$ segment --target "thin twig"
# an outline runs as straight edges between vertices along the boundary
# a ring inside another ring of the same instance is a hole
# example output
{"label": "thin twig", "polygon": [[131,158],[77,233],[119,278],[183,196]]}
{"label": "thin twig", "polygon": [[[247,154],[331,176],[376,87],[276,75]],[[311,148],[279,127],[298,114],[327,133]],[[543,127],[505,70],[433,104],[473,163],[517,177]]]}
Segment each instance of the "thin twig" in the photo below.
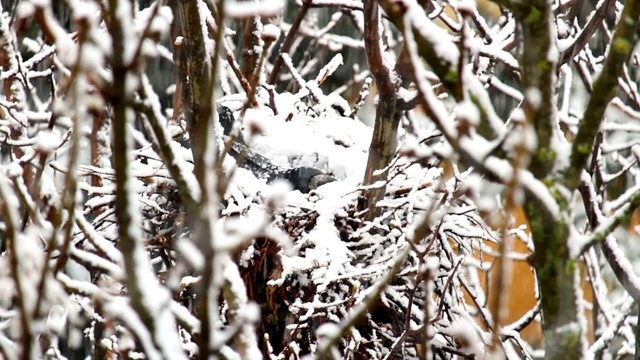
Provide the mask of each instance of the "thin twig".
{"label": "thin twig", "polygon": [[275,85],[277,78],[283,64],[282,54],[288,54],[289,51],[295,39],[298,34],[298,30],[302,22],[313,2],[313,0],[304,0],[301,7],[284,40],[279,50],[279,55],[275,62],[268,81],[269,84]]}

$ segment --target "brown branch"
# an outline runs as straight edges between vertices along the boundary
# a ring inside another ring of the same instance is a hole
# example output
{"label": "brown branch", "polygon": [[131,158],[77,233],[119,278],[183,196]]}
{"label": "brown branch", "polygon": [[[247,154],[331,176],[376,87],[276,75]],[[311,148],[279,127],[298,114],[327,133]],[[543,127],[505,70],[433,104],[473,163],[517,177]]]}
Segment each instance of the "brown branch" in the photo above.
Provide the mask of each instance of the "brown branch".
{"label": "brown branch", "polygon": [[[399,84],[392,82],[391,69],[384,63],[380,35],[380,20],[378,3],[374,0],[364,0],[364,17],[369,20],[364,23],[364,33],[365,51],[370,71],[376,82],[379,100],[376,110],[374,129],[369,149],[369,154],[363,182],[364,186],[371,185],[378,181],[386,180],[388,173],[387,167],[395,153],[397,145],[396,135],[402,112],[396,106],[396,93]],[[372,219],[378,215],[379,211],[376,204],[384,196],[386,189],[386,182],[381,186],[377,186],[364,191],[362,200],[358,207],[362,210],[368,209],[367,218]],[[406,62],[401,62],[401,68],[406,70]]]}
{"label": "brown branch", "polygon": [[19,224],[17,209],[10,206],[10,194],[9,187],[4,178],[7,175],[3,174],[0,180],[0,196],[4,201],[0,202],[0,209],[4,218],[5,230],[11,276],[15,287],[16,292],[15,301],[19,310],[20,328],[20,343],[22,347],[21,359],[28,360],[32,358],[33,350],[33,335],[30,323],[31,323],[26,304],[25,294],[23,281],[18,258],[18,246],[15,242],[19,241],[18,222]]}
{"label": "brown branch", "polygon": [[284,61],[281,55],[288,52],[293,44],[295,39],[298,34],[298,30],[301,24],[313,1],[311,0],[304,0],[301,7],[284,40],[279,50],[278,58],[276,60],[269,78],[268,83],[271,84],[275,84],[276,81]]}
{"label": "brown branch", "polygon": [[585,48],[588,42],[592,37],[595,32],[600,26],[605,19],[607,15],[611,10],[616,2],[615,0],[606,0],[595,12],[593,16],[585,26],[576,40],[563,52],[557,65],[557,69],[569,61],[581,51]]}
{"label": "brown branch", "polygon": [[250,84],[255,84],[256,82],[255,75],[256,77],[256,71],[258,64],[259,54],[254,50],[262,47],[262,41],[257,30],[260,25],[260,17],[255,17],[247,18],[242,20],[243,30],[242,29],[243,43],[243,47],[241,53],[243,61],[243,72],[245,77]]}
{"label": "brown branch", "polygon": [[395,95],[396,88],[391,79],[390,75],[390,70],[386,64],[384,64],[381,44],[380,29],[379,9],[377,1],[371,0],[364,0],[364,18],[369,20],[364,23],[364,32],[365,52],[369,68],[376,82],[380,95],[383,96],[392,94]]}
{"label": "brown branch", "polygon": [[588,158],[591,154],[593,143],[602,122],[606,108],[615,95],[618,84],[618,78],[621,74],[624,62],[628,59],[634,43],[640,15],[640,0],[626,2],[610,46],[609,51],[600,75],[593,84],[593,91],[572,147],[570,167],[567,172],[566,183],[569,189],[576,189],[580,183],[580,174],[585,166]]}
{"label": "brown branch", "polygon": [[[636,302],[640,301],[640,290],[636,285],[640,281],[635,273],[628,273],[628,270],[633,271],[632,267],[627,265],[628,261],[624,256],[620,257],[620,251],[615,240],[611,237],[610,233],[604,233],[601,237],[602,247],[601,249],[604,256],[611,267],[616,277],[622,286],[627,292]],[[596,231],[600,224],[605,220],[599,209],[595,207],[598,195],[596,194],[592,183],[586,181],[582,181],[578,189],[582,196],[583,202],[588,218],[590,227],[592,231]],[[628,206],[622,213],[628,217],[636,209],[640,203],[640,193],[637,193],[627,202]],[[613,224],[610,227],[612,231],[622,220],[622,215],[612,219],[607,220]],[[581,253],[585,252],[594,243],[589,243],[583,247]]]}
{"label": "brown branch", "polygon": [[253,90],[248,79],[245,76],[241,70],[229,45],[225,39],[223,39],[223,44],[227,62],[230,66],[233,72],[239,81],[243,89],[249,98],[253,91]]}

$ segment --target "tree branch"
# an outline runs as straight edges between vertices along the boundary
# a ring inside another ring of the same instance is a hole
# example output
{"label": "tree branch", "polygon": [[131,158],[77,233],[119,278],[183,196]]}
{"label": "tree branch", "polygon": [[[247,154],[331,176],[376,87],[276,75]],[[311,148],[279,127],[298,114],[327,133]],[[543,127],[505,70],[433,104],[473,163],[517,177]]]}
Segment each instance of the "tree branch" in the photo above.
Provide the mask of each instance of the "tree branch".
{"label": "tree branch", "polygon": [[586,108],[576,136],[572,146],[570,165],[566,175],[566,183],[569,189],[576,189],[580,182],[580,174],[585,166],[588,158],[592,152],[592,146],[601,124],[606,109],[610,101],[615,96],[618,84],[618,78],[622,73],[623,64],[628,58],[633,46],[637,31],[640,15],[640,1],[632,0],[626,2],[609,48],[609,52],[601,72],[593,85],[593,91]]}
{"label": "tree branch", "polygon": [[403,110],[396,109],[396,93],[399,85],[392,80],[392,71],[384,61],[380,32],[380,20],[378,4],[377,0],[364,0],[364,17],[371,20],[364,22],[364,33],[365,51],[369,68],[375,80],[378,91],[378,103],[376,110],[374,129],[372,139],[370,144],[368,160],[363,181],[364,186],[372,185],[378,181],[383,181],[380,185],[364,191],[363,201],[360,205],[361,209],[368,209],[367,218],[372,219],[378,215],[379,211],[376,204],[384,196],[386,189],[386,180],[389,170],[384,170],[390,163],[395,153],[397,145],[397,131]]}
{"label": "tree branch", "polygon": [[283,42],[279,50],[278,55],[271,72],[268,82],[270,84],[275,85],[278,76],[284,61],[281,54],[288,54],[289,51],[294,42],[295,38],[298,34],[298,30],[302,22],[313,2],[313,0],[303,0],[302,5]]}

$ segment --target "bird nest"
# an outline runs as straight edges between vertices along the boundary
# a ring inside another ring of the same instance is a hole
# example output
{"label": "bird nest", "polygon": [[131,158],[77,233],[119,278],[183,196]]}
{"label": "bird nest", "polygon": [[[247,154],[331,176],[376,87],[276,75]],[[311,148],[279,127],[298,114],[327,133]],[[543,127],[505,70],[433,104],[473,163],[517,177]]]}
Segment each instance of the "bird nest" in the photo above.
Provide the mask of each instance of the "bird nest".
{"label": "bird nest", "polygon": [[[414,358],[426,350],[419,344],[429,344],[431,349],[446,358],[456,354],[471,355],[482,349],[460,345],[465,343],[482,344],[488,340],[484,328],[466,314],[478,314],[484,311],[470,301],[469,293],[477,294],[483,290],[478,283],[474,261],[465,261],[483,249],[485,240],[493,236],[479,217],[457,177],[444,179],[438,174],[428,186],[392,187],[381,204],[382,216],[367,222],[357,208],[358,198],[354,198],[339,209],[316,208],[283,210],[276,215],[274,222],[293,242],[288,248],[267,237],[257,238],[243,256],[242,271],[251,299],[258,303],[263,313],[260,332],[269,335],[269,351],[287,356],[314,353],[318,350],[317,330],[325,323],[339,324],[352,315],[356,307],[366,302],[368,311],[356,321],[355,327],[342,333],[337,346],[343,358],[369,359],[384,354],[390,358]],[[397,274],[388,283],[378,298],[372,300],[368,296],[379,282],[397,266]],[[451,333],[452,325],[468,322],[471,332],[463,335]],[[413,238],[419,225],[427,228],[422,238]],[[408,245],[411,249],[403,259],[399,256]],[[466,341],[468,336],[476,336],[475,340]]]}
{"label": "bird nest", "polygon": [[[273,219],[268,227],[278,230],[283,237],[275,237],[268,231],[248,242],[235,255],[250,299],[258,304],[262,313],[258,334],[264,334],[263,353],[294,355],[316,353],[319,345],[317,331],[324,324],[339,324],[354,314],[358,306],[366,305],[367,311],[354,322],[354,327],[338,333],[337,350],[346,358],[375,358],[382,354],[390,358],[416,358],[427,350],[438,353],[443,357],[478,354],[490,339],[486,330],[491,320],[478,321],[468,316],[475,313],[481,320],[486,312],[482,300],[484,295],[476,272],[484,265],[475,260],[483,250],[485,241],[495,236],[484,223],[469,196],[472,189],[461,186],[472,181],[469,173],[455,173],[446,177],[442,168],[425,166],[419,162],[399,159],[391,169],[386,195],[378,204],[381,210],[378,217],[371,219],[358,210],[360,189],[340,187],[340,181],[326,185],[308,195],[297,194],[292,202],[287,195],[278,210],[266,203],[269,186],[261,182],[261,193],[252,193],[235,177],[220,205],[221,221],[244,216],[258,208]],[[181,259],[175,248],[177,242],[190,236],[186,214],[175,186],[156,154],[147,149],[136,152],[133,174],[138,178],[137,194],[143,215],[143,226],[149,251],[159,274],[170,273]],[[106,192],[87,200],[85,211],[98,231],[115,241],[112,194]],[[175,296],[189,309],[196,309],[193,285],[188,284],[175,290]],[[91,167],[80,167],[81,175],[97,176],[107,183],[112,175]],[[378,297],[369,297],[382,281],[386,284]],[[452,331],[461,328],[460,323],[471,331]],[[385,276],[393,271],[395,275],[389,280]],[[96,188],[86,187],[88,193]]]}

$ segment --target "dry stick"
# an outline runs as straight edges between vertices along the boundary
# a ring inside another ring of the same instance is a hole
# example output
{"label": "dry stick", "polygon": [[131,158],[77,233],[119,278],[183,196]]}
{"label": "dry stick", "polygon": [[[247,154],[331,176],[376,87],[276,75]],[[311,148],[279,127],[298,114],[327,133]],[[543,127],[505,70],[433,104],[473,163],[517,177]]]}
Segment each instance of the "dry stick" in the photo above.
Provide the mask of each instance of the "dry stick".
{"label": "dry stick", "polygon": [[131,59],[139,59],[141,55],[143,46],[146,40],[151,34],[151,27],[159,11],[160,7],[160,0],[156,0],[156,2],[150,6],[152,7],[148,22],[146,24],[135,50],[134,55]]}
{"label": "dry stick", "polygon": [[5,221],[5,232],[8,245],[10,270],[16,291],[16,300],[17,306],[20,310],[19,315],[21,326],[20,340],[22,347],[22,354],[21,358],[24,360],[30,360],[32,357],[32,341],[33,337],[30,320],[28,316],[20,269],[17,251],[18,247],[16,243],[18,240],[18,220],[19,216],[16,208],[11,206],[10,198],[9,185],[5,182],[4,173],[0,178],[0,198],[4,200],[0,204]]}
{"label": "dry stick", "polygon": [[[42,203],[40,200],[40,183],[44,170],[49,153],[47,152],[40,152],[39,166],[36,169],[36,173],[34,176],[32,187],[30,190],[31,198]],[[47,127],[47,131],[52,131],[55,125],[57,117],[54,112],[51,112]],[[55,98],[56,94],[55,81],[53,73],[50,76],[50,80],[52,85],[51,92],[51,99]],[[28,220],[28,214],[25,214],[23,220],[22,228],[23,232],[26,227]]]}
{"label": "dry stick", "polygon": [[[256,97],[256,92],[261,80],[262,74],[271,46],[276,39],[276,38],[264,36],[264,32],[262,35],[263,44],[263,48],[257,65],[254,70],[255,71],[247,82],[248,84],[249,91],[247,94],[248,98],[243,106],[242,113],[244,113],[248,105],[255,107],[259,106]],[[275,115],[277,114],[277,110],[274,103],[272,98],[270,104]]]}
{"label": "dry stick", "polygon": [[[592,320],[594,325],[592,329],[592,333],[594,341],[597,341],[601,334],[599,330],[607,324],[612,322],[612,318],[610,312],[611,306],[603,294],[609,293],[602,278],[601,265],[594,248],[590,248],[583,256],[583,259],[587,272],[589,282],[591,286],[593,297],[593,301]],[[599,358],[596,353],[595,358]]]}
{"label": "dry stick", "polygon": [[[213,39],[215,44],[214,51],[211,58],[210,77],[203,80],[200,96],[197,100],[199,104],[196,122],[192,127],[192,143],[194,158],[194,172],[200,186],[201,196],[199,204],[202,210],[197,213],[196,231],[200,234],[199,242],[205,258],[212,260],[206,262],[202,272],[202,283],[198,294],[199,300],[202,335],[197,342],[200,351],[199,358],[208,359],[211,351],[216,351],[212,347],[212,334],[215,330],[216,323],[209,323],[218,317],[211,314],[218,311],[217,306],[219,290],[213,275],[214,270],[221,271],[221,264],[211,240],[214,235],[213,225],[217,217],[220,194],[216,191],[218,187],[215,169],[219,164],[220,158],[218,157],[213,167],[209,166],[207,151],[213,150],[213,144],[209,144],[210,139],[209,130],[210,124],[209,120],[215,111],[213,100],[215,92],[215,84],[223,31],[225,1],[219,2],[216,10],[214,4],[208,1],[207,5],[211,11],[218,10],[215,18],[217,29],[213,34]],[[209,188],[215,184],[215,188]]]}
{"label": "dry stick", "polygon": [[[592,329],[593,338],[596,340],[599,338],[598,329],[603,328],[605,323],[610,323],[611,319],[608,312],[603,311],[603,306],[609,307],[604,298],[603,300],[601,294],[602,278],[600,272],[600,266],[595,248],[590,248],[581,256],[587,269],[587,274],[590,280],[593,298],[592,320],[594,325]],[[597,135],[594,144],[594,148],[589,171],[592,175],[594,179],[593,185],[594,191],[600,193],[603,191],[604,181],[601,170],[602,168],[602,146],[604,135],[603,129]],[[587,215],[589,219],[596,216],[595,212]],[[601,354],[596,353],[594,358],[601,358]]]}
{"label": "dry stick", "polygon": [[[115,216],[118,226],[119,244],[122,251],[125,279],[131,306],[139,317],[140,324],[150,333],[151,341],[142,343],[144,351],[158,353],[167,358],[168,349],[179,346],[177,328],[159,329],[156,320],[158,316],[167,319],[165,325],[169,325],[173,318],[163,316],[164,308],[159,315],[154,310],[160,308],[149,303],[149,299],[156,295],[156,291],[149,292],[148,286],[153,286],[157,290],[161,289],[162,284],[141,283],[148,279],[155,279],[152,269],[148,267],[147,255],[142,242],[142,233],[138,223],[136,223],[138,213],[132,208],[134,193],[130,186],[132,179],[131,169],[129,165],[130,137],[129,121],[134,117],[128,104],[127,75],[136,75],[133,71],[139,59],[127,59],[124,55],[124,49],[128,40],[126,27],[133,21],[133,14],[116,10],[130,5],[119,0],[109,0],[109,11],[104,14],[109,24],[108,30],[113,40],[113,57],[110,62],[113,72],[113,81],[109,88],[109,99],[113,107],[112,140],[113,147],[120,152],[113,157],[115,176]],[[179,359],[185,357],[173,352],[173,357]],[[129,327],[133,332],[137,329]],[[161,337],[158,332],[163,332]],[[162,294],[169,294],[157,291]]]}
{"label": "dry stick", "polygon": [[[621,223],[623,218],[627,218],[640,204],[640,192],[635,193],[628,201],[628,206],[618,211],[613,219],[605,219],[600,210],[594,207],[597,202],[596,198],[597,196],[593,188],[593,184],[584,177],[580,187],[578,189],[582,196],[584,205],[589,217],[589,222],[591,227],[594,232],[593,236],[594,240],[586,244],[577,255],[581,254],[597,241],[602,242],[602,251],[606,259],[609,263],[616,277],[627,292],[636,302],[640,301],[640,278],[636,275],[627,258],[623,255],[611,233]],[[600,233],[598,231],[605,220],[609,220],[607,226]]]}
{"label": "dry stick", "polygon": [[[350,119],[355,119],[357,112],[364,106],[366,99],[370,93],[370,89],[373,79],[370,77],[368,77],[368,72],[366,73],[367,77],[365,79],[354,105],[351,114],[349,114]],[[354,86],[356,82],[356,78],[352,79],[351,78],[350,83]]]}
{"label": "dry stick", "polygon": [[434,10],[433,15],[428,13],[428,17],[433,21],[440,20],[447,29],[453,33],[459,33],[460,29],[455,21],[447,14],[445,6],[436,5],[435,3],[431,3],[435,6],[438,6],[438,8]]}
{"label": "dry stick", "polygon": [[556,9],[553,10],[556,15],[563,13],[568,9],[570,9],[579,1],[577,0],[569,0],[565,2],[564,3],[560,2]]}
{"label": "dry stick", "polygon": [[319,344],[318,350],[316,354],[316,358],[323,359],[329,354],[331,349],[342,337],[345,333],[361,319],[376,302],[388,284],[394,279],[396,275],[401,269],[403,263],[411,250],[411,245],[407,243],[394,260],[392,266],[381,280],[375,285],[362,302],[351,310],[346,318],[340,325],[339,330],[332,334],[332,336],[325,341]]}
{"label": "dry stick", "polygon": [[479,13],[476,6],[473,10],[470,15],[470,16],[475,25],[475,26],[482,38],[486,40],[490,45],[494,40],[492,36],[492,32],[485,20]]}
{"label": "dry stick", "polygon": [[243,48],[241,54],[243,61],[243,70],[244,76],[248,81],[249,83],[253,84],[257,83],[255,78],[259,60],[255,51],[253,50],[259,47],[261,41],[258,29],[262,27],[262,24],[259,16],[253,16],[241,20],[243,29],[242,32]]}
{"label": "dry stick", "polygon": [[[215,173],[218,180],[216,190],[219,196],[223,197],[229,185],[230,181],[233,177],[237,169],[237,166],[233,168],[228,172],[226,178],[224,175],[223,163],[225,158],[230,151],[234,142],[238,139],[238,134],[235,132],[230,135],[228,140],[224,144],[224,148],[223,152],[219,155],[215,165]],[[237,163],[241,163],[245,160],[244,153],[238,155],[238,158],[236,159]]]}
{"label": "dry stick", "polygon": [[270,52],[269,51],[273,42],[278,39],[268,36],[263,33],[262,39],[264,43],[260,58],[259,59],[258,65],[255,70],[254,79],[254,89],[259,84],[261,75],[265,66],[268,57]]}
{"label": "dry stick", "polygon": [[[60,250],[61,253],[54,269],[54,273],[61,271],[66,264],[68,257],[68,249],[71,245],[74,213],[76,208],[76,194],[78,186],[77,165],[79,161],[80,152],[81,130],[83,127],[83,120],[86,115],[82,109],[80,103],[83,99],[84,95],[77,81],[72,84],[70,97],[74,107],[75,119],[73,128],[73,132],[70,155],[68,166],[68,170],[65,176],[65,190],[61,199],[61,203],[68,213],[68,219],[64,229],[64,240],[62,248]],[[83,56],[83,40],[84,36],[80,36],[78,48],[78,60]],[[79,61],[75,67],[80,68]],[[55,231],[52,240],[56,236]],[[77,78],[83,76],[78,74]]]}
{"label": "dry stick", "polygon": [[633,101],[635,103],[636,107],[640,107],[640,95],[634,86],[634,81],[630,77],[628,65],[625,63],[623,66],[623,73],[624,79],[619,79],[620,86],[625,92]]}
{"label": "dry stick", "polygon": [[509,329],[518,332],[522,331],[526,327],[535,320],[536,316],[540,313],[541,307],[541,302],[538,300],[532,309],[530,310],[520,318],[514,322],[509,325]]}
{"label": "dry stick", "polygon": [[[200,74],[193,61],[205,61],[206,54],[202,30],[199,26],[203,13],[197,9],[195,4],[187,2],[173,2],[174,11],[178,16],[180,23],[182,34],[187,39],[185,48],[179,50],[178,73],[182,79],[190,78],[195,81],[188,82],[191,87],[185,88],[185,103],[183,107],[188,121],[189,131],[194,159],[194,172],[200,187],[201,196],[194,201],[194,211],[191,216],[200,218],[194,220],[200,238],[204,257],[214,260],[214,250],[209,239],[213,232],[210,222],[200,216],[202,212],[197,210],[202,204],[209,205],[209,198],[213,189],[209,189],[204,182],[210,179],[211,174],[205,174],[209,170],[202,152],[207,151],[208,121],[213,109],[211,102],[213,93],[213,82],[216,74],[215,67],[219,50],[222,30],[221,21],[221,16],[216,17],[217,29],[215,33],[215,52],[212,66],[207,67],[204,74]],[[198,297],[199,307],[198,312],[202,321],[200,335],[196,340],[199,350],[199,357],[205,359],[209,357],[211,336],[215,325],[211,323],[213,313],[217,311],[217,296],[214,291],[209,291],[213,280],[212,275],[214,261],[207,261],[202,272],[202,278]],[[208,0],[206,4],[210,11],[214,13],[215,8]],[[206,100],[201,109],[197,106],[202,100]],[[208,216],[215,216],[216,211],[212,211]],[[187,59],[187,56],[195,56],[195,59]],[[221,7],[216,13],[223,14]],[[220,7],[224,6],[224,2],[220,2]],[[185,54],[187,50],[192,54]]]}
{"label": "dry stick", "polygon": [[[490,284],[492,293],[495,299],[491,307],[491,313],[495,325],[492,340],[491,346],[492,352],[496,350],[498,344],[502,344],[499,338],[499,330],[501,319],[501,314],[502,304],[509,304],[509,292],[504,290],[508,288],[510,284],[511,264],[507,264],[506,255],[512,241],[508,233],[511,215],[515,211],[517,191],[519,187],[519,174],[527,152],[523,146],[519,146],[516,150],[513,167],[513,172],[510,180],[507,185],[505,196],[504,211],[504,216],[500,230],[501,240],[499,244],[499,253],[495,260],[494,266],[497,266],[497,275],[495,280]],[[522,125],[527,127],[527,124]]]}
{"label": "dry stick", "polygon": [[[431,217],[433,213],[442,202],[434,202],[417,226],[414,229],[404,248],[399,251],[394,259],[391,267],[382,279],[372,287],[372,291],[368,293],[364,300],[359,304],[350,310],[346,319],[341,322],[339,331],[336,332],[325,342],[320,345],[316,354],[316,358],[324,358],[330,351],[333,345],[335,345],[345,333],[361,319],[376,302],[388,284],[393,280],[400,270],[406,258],[418,242],[427,237],[430,232],[431,226]],[[428,251],[434,240],[432,239],[425,251]],[[428,317],[425,318],[429,321]]]}
{"label": "dry stick", "polygon": [[609,52],[605,60],[600,74],[593,84],[593,95],[589,100],[581,123],[572,146],[570,164],[566,176],[566,184],[570,191],[580,186],[580,178],[582,170],[585,166],[589,156],[591,155],[590,150],[602,122],[607,105],[614,98],[619,76],[621,75],[623,65],[628,59],[632,49],[632,45],[637,37],[636,32],[638,25],[640,13],[640,1],[626,1],[609,48]]}
{"label": "dry stick", "polygon": [[[416,281],[409,295],[408,304],[405,319],[405,330],[396,341],[384,360],[391,359],[396,352],[397,352],[408,336],[424,330],[424,343],[422,349],[421,359],[427,359],[428,347],[426,343],[428,340],[429,321],[428,314],[429,316],[428,300],[424,300],[424,305],[425,323],[418,329],[412,330],[410,329],[412,310],[416,292],[418,289],[421,282],[425,282],[425,299],[428,299],[430,295],[430,283],[433,279],[430,269],[428,267],[424,273],[421,272],[417,274]],[[424,252],[419,253],[419,258],[418,269],[421,269],[424,265],[424,259],[426,254],[436,238],[438,231],[435,231],[433,236],[426,249]],[[411,245],[415,248],[415,243]],[[442,224],[442,219],[440,225]]]}
{"label": "dry stick", "polygon": [[577,60],[573,60],[574,65],[577,70],[579,76],[583,83],[584,87],[589,94],[591,95],[593,90],[593,81],[589,74],[587,69],[585,67],[587,66],[581,61]]}
{"label": "dry stick", "polygon": [[[0,47],[0,66],[4,69],[8,69],[15,70],[11,76],[5,77],[2,89],[6,100],[12,104],[12,108],[7,108],[7,112],[15,119],[14,113],[26,111],[28,106],[26,103],[27,96],[24,83],[19,79],[19,75],[25,76],[20,72],[20,65],[21,59],[17,51],[14,47],[15,41],[14,35],[4,17],[0,18],[0,42],[3,44]],[[20,126],[12,126],[9,133],[9,138],[14,141],[18,141],[25,136],[26,128],[28,124],[22,121],[16,121]],[[23,176],[26,183],[30,183],[31,175],[31,168],[23,166]],[[16,158],[20,158],[26,154],[20,147],[12,147],[12,153]],[[0,14],[3,10],[3,7],[0,3]]]}
{"label": "dry stick", "polygon": [[[18,177],[11,177],[16,192],[22,204],[25,208],[28,215],[41,227],[44,225],[44,221],[36,206],[36,202],[30,197],[23,178]],[[46,293],[45,288],[51,263],[50,261],[45,261],[41,270],[36,292],[37,295],[34,309],[31,316],[34,318],[38,317]],[[52,235],[48,240],[47,247],[45,253],[45,259],[49,259],[52,252],[55,248],[56,240],[57,236],[55,235],[56,231],[54,230]],[[55,226],[53,229],[57,229]]]}
{"label": "dry stick", "polygon": [[602,23],[616,2],[615,0],[604,0],[606,1],[602,6],[597,9],[576,40],[563,52],[557,65],[558,71],[562,65],[569,61],[580,51],[582,51],[597,29]]}
{"label": "dry stick", "polygon": [[236,77],[237,77],[243,89],[247,95],[252,101],[252,105],[256,98],[251,99],[252,88],[249,82],[245,77],[240,68],[230,47],[225,38],[223,38],[222,41],[227,61]]}
{"label": "dry stick", "polygon": [[489,331],[493,331],[494,328],[493,319],[490,318],[491,315],[486,313],[486,309],[484,305],[481,305],[475,290],[472,293],[472,289],[470,286],[459,274],[458,279],[462,287],[469,296],[469,297],[477,309],[478,311],[479,317],[483,322],[486,327]]}
{"label": "dry stick", "polygon": [[[18,221],[19,214],[16,209],[9,205],[9,188],[4,179],[0,179],[0,199],[3,199],[0,205],[5,218],[6,234],[6,241],[8,244],[10,269],[16,290],[16,300],[19,310],[19,316],[21,324],[21,331],[22,359],[30,359],[32,352],[31,348],[32,334],[30,327],[21,280],[17,255]],[[7,24],[0,17],[0,38],[5,41],[5,46],[3,46],[3,54],[0,54],[0,61],[5,69],[9,69],[15,55],[11,33]],[[14,93],[11,86],[15,83],[21,83],[17,80],[17,76],[13,76],[4,82],[4,92],[8,100],[15,101],[13,97]],[[13,139],[15,131],[11,130],[11,138]],[[1,3],[0,5],[0,13],[3,9]],[[6,176],[3,173],[0,177]],[[18,88],[22,89],[22,85]]]}
{"label": "dry stick", "polygon": [[[75,113],[76,118],[73,128],[73,137],[69,162],[69,170],[65,177],[65,182],[67,186],[61,200],[63,208],[66,208],[69,218],[73,218],[75,210],[75,196],[78,180],[77,175],[73,169],[78,161],[81,121],[83,114]],[[45,297],[45,289],[48,278],[47,274],[52,264],[46,260],[40,274],[40,278],[37,287],[37,297],[32,315],[33,319],[38,317]],[[68,220],[64,227],[64,239],[56,265],[53,271],[55,273],[61,270],[66,263],[68,256],[68,249],[71,245],[73,222],[72,220]],[[33,184],[32,194],[35,196],[30,199],[35,202],[33,199],[38,199],[39,185],[48,153],[40,153],[40,165],[37,169]],[[85,22],[81,21],[78,36],[79,59],[81,56],[82,46],[86,38],[86,34],[88,26]],[[47,242],[46,256],[48,257],[55,248],[57,241],[58,232],[54,230]],[[58,210],[53,219],[53,227],[57,229],[62,225],[62,213]],[[74,104],[77,105],[81,94],[74,91],[70,98],[74,99]],[[52,113],[48,125],[48,129],[51,130],[55,123],[56,116]],[[40,9],[41,15],[40,22],[43,26],[47,21],[44,17],[44,11]],[[74,67],[73,73],[77,75],[80,70],[79,60]],[[28,219],[28,212],[24,217],[23,229],[26,227]],[[23,203],[27,206],[27,194],[25,193],[22,199]],[[76,82],[69,82],[70,86],[76,85],[73,89],[78,90]],[[31,214],[35,221],[40,214]],[[52,96],[55,96],[55,89],[53,89]],[[16,188],[20,185],[16,183]],[[16,178],[13,182],[17,182]]]}
{"label": "dry stick", "polygon": [[281,46],[279,50],[279,55],[275,63],[269,78],[269,84],[275,84],[277,78],[283,64],[283,60],[281,55],[288,52],[293,44],[294,41],[301,23],[312,4],[313,0],[304,0],[296,18],[292,24],[286,37]]}
{"label": "dry stick", "polygon": [[147,78],[143,75],[139,92],[142,102],[129,104],[139,113],[144,115],[142,123],[149,134],[152,134],[152,145],[155,151],[159,154],[171,176],[175,181],[181,198],[185,205],[188,212],[191,213],[197,212],[199,195],[193,193],[185,173],[180,165],[179,156],[174,150],[171,145],[171,139],[166,129],[168,122],[163,116],[158,106],[157,97],[152,91],[151,87]]}
{"label": "dry stick", "polygon": [[[44,169],[48,153],[41,152],[40,156],[39,167],[37,167],[35,176],[33,180],[33,185],[31,191],[31,201],[42,203],[39,199],[40,182]],[[41,304],[44,297],[44,290],[46,282],[46,275],[49,270],[50,265],[50,261],[45,261],[40,276],[40,281],[38,285],[37,292],[38,296],[35,304],[34,315],[39,313]],[[55,230],[52,235],[48,240],[46,252],[47,253],[46,258],[48,259],[51,253],[55,248],[56,240]],[[29,212],[25,213],[22,226],[22,231],[24,231],[28,222],[29,217],[35,218],[41,214],[34,212],[38,209],[34,209]],[[52,113],[48,125],[48,130],[51,131],[54,126],[56,117],[52,111]],[[28,205],[28,194],[25,193],[21,198],[22,201],[25,208],[30,209]],[[53,226],[55,228],[59,228],[61,217],[58,213],[53,220],[58,224]],[[13,179],[15,188],[19,190],[18,180],[15,178]],[[54,94],[52,92],[52,99]]]}
{"label": "dry stick", "polygon": [[[630,263],[618,247],[614,238],[607,234],[601,236],[604,240],[602,246],[602,251],[606,259],[609,263],[616,277],[628,293],[634,300],[637,304],[640,298],[640,290],[637,286],[640,280],[633,270]],[[604,220],[600,209],[596,208],[597,198],[594,187],[588,176],[583,176],[583,180],[579,189],[581,193],[590,224],[593,232],[597,228],[600,222]],[[621,212],[629,216],[637,207],[640,202],[640,197],[637,193],[628,202],[629,206]],[[622,217],[618,216],[614,221],[610,221],[610,231],[614,230]],[[636,353],[640,350],[638,347],[638,339],[640,336],[636,329]],[[585,245],[584,249],[588,249]],[[602,337],[598,340],[604,339]]]}
{"label": "dry stick", "polygon": [[[249,80],[245,76],[242,71],[227,41],[226,37],[223,36],[219,39],[224,47],[224,51],[226,59],[234,74],[237,78],[241,86],[247,95],[250,100],[252,105],[257,105],[255,98],[252,94],[254,92]],[[209,22],[207,22],[209,32],[216,34],[218,30]]]}
{"label": "dry stick", "polygon": [[450,289],[453,283],[454,278],[458,269],[466,257],[461,256],[456,263],[451,271],[451,273],[447,279],[445,286],[442,291],[442,296],[439,302],[436,314],[433,318],[428,320],[428,322],[433,323],[442,320],[442,315],[444,311],[444,305],[446,297],[446,294]]}
{"label": "dry stick", "polygon": [[[424,311],[425,321],[421,329],[410,330],[410,325],[412,308],[416,291],[421,281],[425,283],[425,299],[429,299],[431,288],[431,281],[433,281],[433,275],[428,267],[423,275],[422,273],[417,274],[416,282],[410,294],[405,321],[405,330],[401,336],[396,342],[385,358],[390,359],[399,348],[401,344],[405,341],[407,336],[423,331],[424,333],[424,341],[422,355],[422,359],[428,359],[429,349],[427,342],[429,339],[429,323],[431,323],[429,316],[428,300],[424,300]],[[445,192],[439,201],[433,201],[424,216],[423,222],[414,232],[413,240],[410,244],[413,249],[417,252],[416,243],[427,237],[430,230],[430,220],[434,213],[444,201],[448,198],[449,194]],[[431,232],[432,238],[423,250],[418,252],[419,263],[418,270],[425,266],[423,260],[427,255],[436,241],[445,217],[441,218],[435,231]],[[442,189],[444,183],[444,179],[440,178],[435,188]]]}
{"label": "dry stick", "polygon": [[[424,293],[425,299],[423,308],[425,316],[425,322],[422,329],[424,338],[420,355],[422,360],[428,360],[430,356],[430,347],[429,342],[431,334],[430,335],[429,319],[429,312],[431,311],[429,306],[430,302],[429,300],[433,291],[433,281],[434,277],[431,269],[427,266],[424,277],[424,287],[425,285]],[[434,234],[434,240],[437,235],[438,234]]]}
{"label": "dry stick", "polygon": [[461,24],[460,37],[461,39],[459,43],[459,54],[457,68],[456,68],[458,75],[456,86],[458,93],[462,95],[462,100],[466,100],[467,96],[465,93],[465,84],[464,77],[465,75],[464,68],[466,64],[466,44],[468,37],[467,31],[465,31],[466,27],[467,14],[462,11],[461,16],[462,19]]}

